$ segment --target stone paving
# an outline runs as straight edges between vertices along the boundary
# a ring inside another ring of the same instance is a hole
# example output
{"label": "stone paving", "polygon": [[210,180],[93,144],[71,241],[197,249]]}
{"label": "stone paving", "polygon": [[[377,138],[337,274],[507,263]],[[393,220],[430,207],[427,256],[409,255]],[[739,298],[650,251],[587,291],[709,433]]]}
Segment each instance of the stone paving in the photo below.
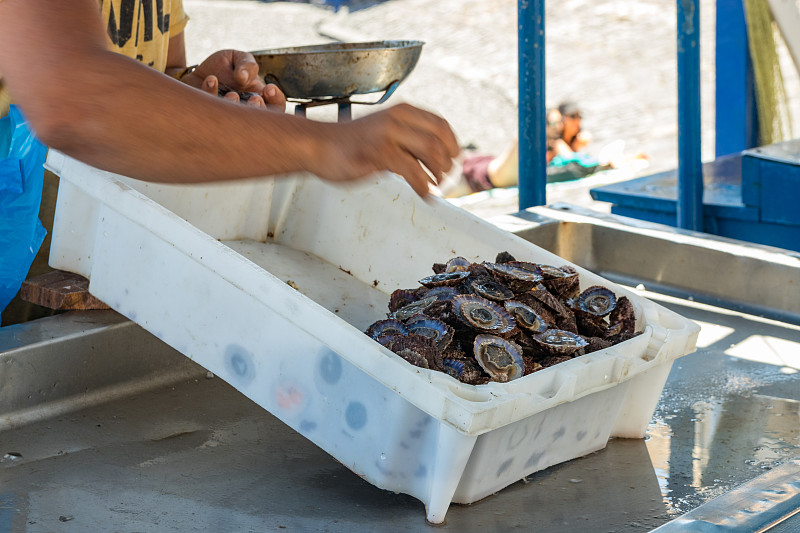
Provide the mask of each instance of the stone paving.
{"label": "stone paving", "polygon": [[[509,144],[517,133],[517,0],[333,0],[309,2],[260,2],[244,0],[184,0],[192,20],[186,30],[189,61],[198,61],[215,49],[230,47],[252,50],[274,47],[316,44],[333,41],[421,40],[426,42],[417,67],[385,105],[405,101],[438,112],[450,121],[463,146],[473,145],[479,153],[498,153]],[[645,174],[675,168],[677,163],[676,0],[561,0],[546,3],[546,100],[549,106],[567,98],[578,102],[585,111],[584,125],[594,136],[594,150],[620,138],[625,141],[627,156],[642,152],[650,159]],[[714,0],[701,0],[701,31],[702,153],[704,161],[714,158]],[[331,121],[335,115],[331,108],[310,109],[308,117]],[[593,204],[586,191],[570,189],[568,198],[579,204]],[[364,105],[352,107],[355,118],[378,108]],[[345,6],[337,11],[331,5],[337,2]],[[517,211],[510,204],[502,209]]]}

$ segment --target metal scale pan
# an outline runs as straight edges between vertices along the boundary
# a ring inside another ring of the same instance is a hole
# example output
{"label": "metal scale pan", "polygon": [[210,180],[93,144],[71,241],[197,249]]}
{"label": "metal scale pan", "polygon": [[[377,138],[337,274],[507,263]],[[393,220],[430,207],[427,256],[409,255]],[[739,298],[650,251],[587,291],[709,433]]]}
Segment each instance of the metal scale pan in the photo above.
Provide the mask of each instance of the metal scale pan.
{"label": "metal scale pan", "polygon": [[[373,105],[385,102],[415,67],[424,42],[418,41],[377,41],[361,43],[337,43],[263,50],[251,52],[259,65],[259,74],[268,83],[275,83],[283,92],[288,100],[296,103],[295,113],[304,116],[307,108],[330,104],[338,104],[339,120],[351,120],[351,103]],[[353,95],[383,93],[377,101],[350,100]]]}

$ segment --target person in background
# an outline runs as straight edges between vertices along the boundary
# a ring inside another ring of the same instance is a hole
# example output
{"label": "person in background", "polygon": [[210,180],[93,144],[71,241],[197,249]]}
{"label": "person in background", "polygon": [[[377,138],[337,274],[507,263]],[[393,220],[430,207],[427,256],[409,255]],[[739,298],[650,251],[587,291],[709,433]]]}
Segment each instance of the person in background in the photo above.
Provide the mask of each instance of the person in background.
{"label": "person in background", "polygon": [[582,119],[582,113],[576,103],[571,101],[566,101],[558,105],[558,112],[560,113],[563,126],[561,137],[573,152],[584,152],[592,139],[590,133],[582,129],[581,123]]}
{"label": "person in background", "polygon": [[559,104],[556,111],[560,114],[561,126],[560,137],[554,142],[557,147],[552,157],[548,157],[547,176],[548,183],[581,179],[599,171],[614,168],[615,163],[611,160],[601,161],[594,155],[588,152],[587,148],[591,142],[592,138],[589,132],[582,128],[582,113],[577,104],[571,101],[566,101]]}
{"label": "person in background", "polygon": [[[483,155],[475,155],[463,158],[460,175],[450,176],[439,188],[440,195],[451,198],[495,188],[504,188],[516,186],[518,182],[518,142],[516,138],[499,156]],[[568,105],[563,104],[556,108],[548,108],[546,116],[546,150],[545,155],[549,175],[552,166],[572,161],[577,157],[573,145],[584,147],[585,133],[580,128],[580,114],[572,104]],[[577,124],[572,116],[566,121],[562,114],[562,108],[577,116]],[[572,141],[579,137],[580,141],[571,145],[566,138],[568,134]]]}
{"label": "person in background", "polygon": [[570,157],[573,151],[569,144],[564,140],[564,121],[561,113],[558,108],[552,108],[547,110],[546,141],[546,163],[549,165],[557,156],[562,157]]}

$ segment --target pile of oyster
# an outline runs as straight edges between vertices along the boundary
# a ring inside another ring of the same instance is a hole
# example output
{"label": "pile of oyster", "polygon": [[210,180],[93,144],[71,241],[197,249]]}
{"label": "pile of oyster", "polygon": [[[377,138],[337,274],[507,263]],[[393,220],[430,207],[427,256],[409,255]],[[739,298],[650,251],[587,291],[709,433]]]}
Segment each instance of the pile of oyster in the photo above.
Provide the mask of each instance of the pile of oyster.
{"label": "pile of oyster", "polygon": [[455,257],[446,262],[433,264],[433,274],[420,280],[421,287],[414,289],[398,289],[391,294],[388,317],[372,324],[366,331],[367,335],[414,365],[447,373],[462,382],[477,385],[491,381],[506,382],[587,353],[605,348],[636,336],[633,305],[626,296],[618,297],[606,287],[595,285],[581,291],[578,273],[568,265],[559,267],[515,260],[508,252],[500,252],[494,262],[471,263],[462,257]]}

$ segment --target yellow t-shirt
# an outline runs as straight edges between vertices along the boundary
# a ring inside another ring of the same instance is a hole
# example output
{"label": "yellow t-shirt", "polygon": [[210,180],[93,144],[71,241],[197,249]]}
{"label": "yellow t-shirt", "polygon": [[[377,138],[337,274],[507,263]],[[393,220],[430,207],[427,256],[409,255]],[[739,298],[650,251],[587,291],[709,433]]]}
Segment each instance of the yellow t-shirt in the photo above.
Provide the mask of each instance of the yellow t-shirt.
{"label": "yellow t-shirt", "polygon": [[[166,66],[168,46],[170,38],[180,34],[184,30],[188,20],[183,8],[183,0],[99,0],[101,15],[106,27],[109,49],[139,61],[162,72]],[[7,115],[10,99],[0,74],[0,117]]]}
{"label": "yellow t-shirt", "polygon": [[166,66],[167,52],[170,38],[180,34],[184,29],[188,20],[183,8],[183,0],[99,0],[102,18],[106,26],[109,48],[163,72]]}

